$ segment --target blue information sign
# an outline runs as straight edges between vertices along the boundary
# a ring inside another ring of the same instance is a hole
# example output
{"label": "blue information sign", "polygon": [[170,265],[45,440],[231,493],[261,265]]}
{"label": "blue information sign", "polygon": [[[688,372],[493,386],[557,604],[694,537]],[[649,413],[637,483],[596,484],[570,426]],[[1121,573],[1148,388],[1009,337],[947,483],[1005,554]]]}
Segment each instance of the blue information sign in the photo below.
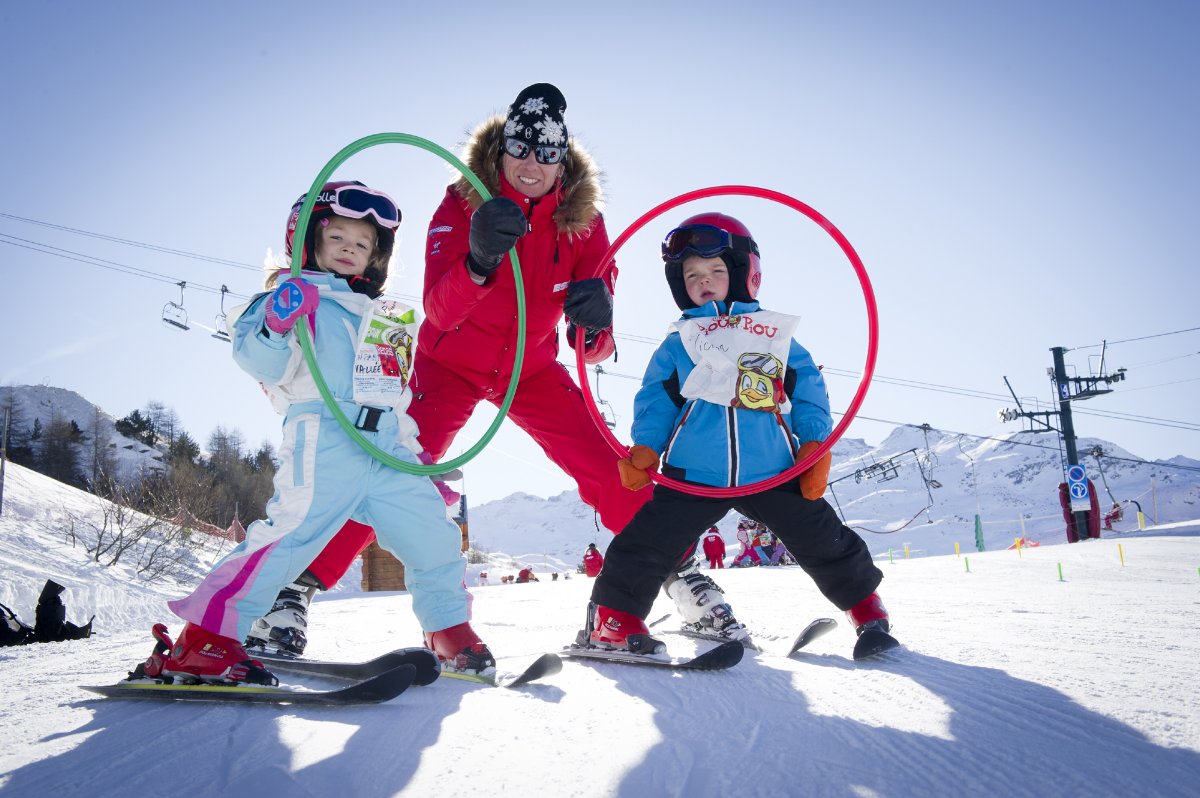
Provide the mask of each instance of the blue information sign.
{"label": "blue information sign", "polygon": [[1067,471],[1067,478],[1068,488],[1071,504],[1073,510],[1090,510],[1090,495],[1084,466],[1077,464],[1069,464]]}

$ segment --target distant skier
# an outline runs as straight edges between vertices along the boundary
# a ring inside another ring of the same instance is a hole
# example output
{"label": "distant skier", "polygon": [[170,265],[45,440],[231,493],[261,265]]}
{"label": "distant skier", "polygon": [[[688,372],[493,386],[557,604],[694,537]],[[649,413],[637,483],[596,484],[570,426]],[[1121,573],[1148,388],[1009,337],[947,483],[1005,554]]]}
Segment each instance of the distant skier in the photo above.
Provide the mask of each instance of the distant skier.
{"label": "distant skier", "polygon": [[781,540],[776,539],[771,559],[768,564],[774,566],[794,564],[794,559],[790,555],[786,547]]}
{"label": "distant skier", "polygon": [[583,563],[586,575],[589,577],[595,577],[599,575],[603,566],[604,558],[597,548],[595,543],[590,543],[583,557]]}
{"label": "distant skier", "polygon": [[520,570],[516,578],[516,582],[519,583],[538,582],[539,581],[531,568],[525,567]]}
{"label": "distant skier", "polygon": [[716,526],[712,526],[702,539],[702,547],[710,569],[724,568],[724,558],[726,554],[726,546],[724,540]]}
{"label": "distant skier", "polygon": [[65,591],[65,587],[48,578],[40,594],[35,611],[35,625],[31,627],[20,620],[10,608],[0,603],[0,646],[10,646],[34,643],[58,642],[90,637],[95,616],[86,624],[80,626],[66,620],[66,608],[60,596]]}
{"label": "distant skier", "polygon": [[732,567],[738,568],[743,567],[751,567],[760,565],[759,556],[752,544],[752,535],[757,523],[744,517],[739,523],[738,530],[736,536],[741,546],[739,553],[732,563]]}
{"label": "distant skier", "polygon": [[[667,282],[683,316],[652,357],[636,398],[630,457],[620,462],[624,485],[634,490],[644,487],[661,464],[665,473],[693,484],[715,486],[744,485],[773,477],[814,452],[833,429],[825,383],[810,354],[791,337],[799,319],[762,309],[756,301],[761,275],[758,249],[748,229],[733,217],[707,212],[690,218],[666,236],[662,248]],[[888,631],[888,614],[875,590],[883,578],[861,537],[843,524],[824,497],[831,459],[828,452],[792,482],[736,498],[707,498],[656,485],[653,497],[608,546],[606,567],[593,586],[582,639],[596,646],[642,653],[660,653],[666,646],[650,636],[644,621],[654,602],[657,586],[700,533],[735,508],[771,526],[824,594],[847,615],[858,633]]]}
{"label": "distant skier", "polygon": [[66,620],[66,609],[61,597],[66,588],[48,578],[39,597],[35,611],[34,642],[54,642],[85,638],[90,637],[95,616],[83,626],[79,626]]}

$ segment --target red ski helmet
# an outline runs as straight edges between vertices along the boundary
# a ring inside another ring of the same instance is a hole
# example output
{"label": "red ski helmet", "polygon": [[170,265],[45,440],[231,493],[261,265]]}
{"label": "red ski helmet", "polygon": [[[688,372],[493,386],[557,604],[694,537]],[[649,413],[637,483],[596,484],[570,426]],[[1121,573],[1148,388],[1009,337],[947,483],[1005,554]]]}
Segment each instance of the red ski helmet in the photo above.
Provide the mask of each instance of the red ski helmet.
{"label": "red ski helmet", "polygon": [[662,254],[665,264],[665,275],[674,299],[681,310],[697,307],[688,296],[682,274],[682,263],[690,254],[704,257],[721,257],[730,271],[729,301],[750,302],[756,298],[761,280],[761,266],[758,248],[746,226],[733,217],[718,213],[703,213],[688,218],[666,236],[662,245]]}
{"label": "red ski helmet", "polygon": [[[371,189],[359,181],[335,181],[324,184],[313,206],[304,240],[301,268],[309,267],[309,257],[314,251],[315,231],[320,220],[336,215],[356,219],[368,219],[377,229],[377,247],[384,264],[391,256],[395,239],[395,231],[401,222],[401,213],[393,200],[381,191]],[[292,258],[294,236],[301,209],[308,194],[300,196],[291,208],[285,233],[285,248],[287,257]]]}

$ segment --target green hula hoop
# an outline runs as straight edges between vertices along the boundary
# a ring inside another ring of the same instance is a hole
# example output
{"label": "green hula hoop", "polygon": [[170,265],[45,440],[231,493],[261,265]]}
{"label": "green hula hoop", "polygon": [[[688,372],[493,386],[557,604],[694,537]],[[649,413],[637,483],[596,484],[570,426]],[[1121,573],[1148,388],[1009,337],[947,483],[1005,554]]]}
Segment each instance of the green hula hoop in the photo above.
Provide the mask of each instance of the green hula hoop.
{"label": "green hula hoop", "polygon": [[[361,448],[381,463],[405,473],[420,475],[437,475],[456,469],[474,458],[496,434],[510,407],[518,386],[526,339],[526,311],[522,277],[515,247],[509,252],[516,285],[518,331],[512,376],[502,404],[495,419],[477,443],[458,457],[428,466],[404,462],[385,452],[366,439],[343,412],[330,392],[316,361],[307,325],[302,323],[295,326],[302,353],[325,404],[343,429]],[[468,180],[485,201],[491,199],[490,193],[476,175],[454,155],[437,144],[414,135],[402,133],[381,133],[364,137],[348,145],[335,155],[320,172],[307,193],[297,221],[298,231],[306,231],[313,206],[320,191],[334,170],[352,155],[362,150],[385,143],[407,144],[434,153],[453,166]],[[291,265],[291,276],[300,277],[303,246],[294,247]]]}

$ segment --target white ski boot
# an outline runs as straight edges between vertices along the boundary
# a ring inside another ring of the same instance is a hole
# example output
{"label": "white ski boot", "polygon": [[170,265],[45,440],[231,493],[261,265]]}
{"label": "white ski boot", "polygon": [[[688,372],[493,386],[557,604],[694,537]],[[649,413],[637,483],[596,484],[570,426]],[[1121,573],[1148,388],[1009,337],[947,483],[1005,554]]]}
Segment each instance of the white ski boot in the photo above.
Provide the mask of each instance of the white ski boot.
{"label": "white ski boot", "polygon": [[719,586],[708,576],[700,572],[695,559],[691,557],[681,570],[669,576],[663,587],[664,593],[673,600],[684,622],[681,631],[688,635],[724,641],[738,640],[748,647],[752,646],[747,628],[736,619]]}
{"label": "white ski boot", "polygon": [[293,656],[303,655],[307,642],[307,610],[312,597],[320,586],[307,571],[282,589],[268,614],[255,621],[244,644],[248,651],[261,651]]}

